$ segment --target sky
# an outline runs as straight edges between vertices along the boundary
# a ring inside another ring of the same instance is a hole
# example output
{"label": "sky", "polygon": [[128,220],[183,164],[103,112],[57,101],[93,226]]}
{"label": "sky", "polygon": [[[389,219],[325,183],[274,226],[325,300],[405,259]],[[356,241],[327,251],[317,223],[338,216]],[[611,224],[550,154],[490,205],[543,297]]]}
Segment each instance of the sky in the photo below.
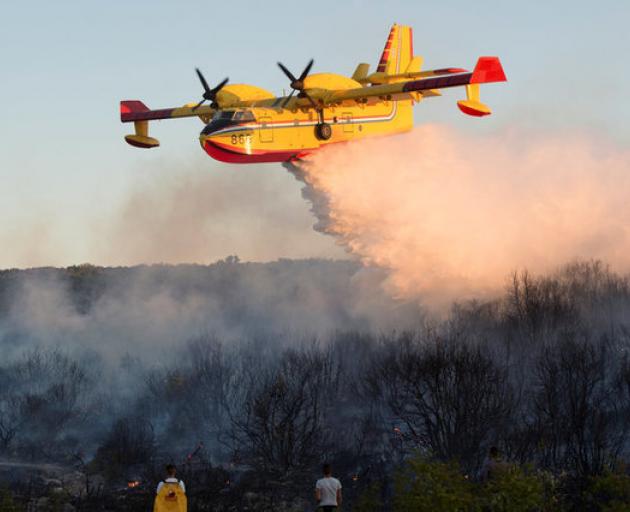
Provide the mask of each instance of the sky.
{"label": "sky", "polygon": [[484,86],[481,98],[493,108],[493,115],[480,121],[460,114],[456,107],[460,91],[446,91],[443,98],[429,99],[415,108],[415,123],[439,123],[463,133],[489,134],[506,131],[592,134],[625,148],[630,145],[630,103],[627,99],[630,3],[626,0],[519,2],[493,1],[318,1],[307,5],[293,2],[95,1],[7,2],[0,3],[0,89],[4,101],[0,123],[0,268],[79,264],[122,265],[163,262],[211,262],[235,253],[245,260],[265,261],[280,258],[345,257],[333,238],[312,230],[315,219],[297,181],[277,164],[240,166],[218,163],[202,153],[197,136],[203,126],[197,118],[153,123],[150,133],[161,141],[161,148],[145,151],[129,147],[122,138],[131,129],[119,121],[119,100],[140,99],[152,108],[172,107],[199,100],[202,91],[193,69],[200,66],[210,83],[229,77],[232,83],[253,83],[280,94],[289,85],[275,63],[279,60],[298,73],[311,57],[315,59],[314,72],[329,71],[350,75],[359,61],[376,65],[392,22],[414,26],[415,54],[424,56],[426,68],[453,66],[472,68],[479,55],[500,55],[509,83]]}

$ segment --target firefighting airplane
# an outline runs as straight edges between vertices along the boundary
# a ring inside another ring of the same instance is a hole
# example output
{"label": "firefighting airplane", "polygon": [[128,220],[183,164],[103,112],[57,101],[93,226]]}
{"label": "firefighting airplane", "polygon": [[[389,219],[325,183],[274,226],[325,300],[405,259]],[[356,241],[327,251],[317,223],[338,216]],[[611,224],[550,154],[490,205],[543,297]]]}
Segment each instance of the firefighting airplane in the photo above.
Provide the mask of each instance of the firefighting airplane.
{"label": "firefighting airplane", "polygon": [[489,115],[491,110],[479,100],[479,84],[507,81],[498,57],[480,57],[472,72],[457,67],[422,71],[423,57],[413,55],[412,28],[395,24],[391,29],[376,71],[369,74],[369,64],[360,63],[351,78],[333,73],[309,74],[313,63],[312,59],[299,76],[294,76],[282,63],[277,64],[290,81],[291,93],[280,98],[260,87],[244,84],[228,84],[228,78],[211,89],[200,71],[196,70],[204,90],[202,101],[177,108],[150,110],[139,100],[126,100],[120,102],[121,122],[134,122],[135,134],[125,135],[125,140],[134,147],[147,148],[159,147],[159,141],[148,134],[148,122],[154,120],[187,117],[199,117],[205,125],[200,135],[201,147],[212,157],[220,161],[233,163],[286,162],[297,160],[325,145],[350,141],[364,137],[393,134],[408,131],[413,127],[412,106],[423,99],[441,95],[440,89],[464,86],[467,98],[456,103],[464,114],[479,117]]}

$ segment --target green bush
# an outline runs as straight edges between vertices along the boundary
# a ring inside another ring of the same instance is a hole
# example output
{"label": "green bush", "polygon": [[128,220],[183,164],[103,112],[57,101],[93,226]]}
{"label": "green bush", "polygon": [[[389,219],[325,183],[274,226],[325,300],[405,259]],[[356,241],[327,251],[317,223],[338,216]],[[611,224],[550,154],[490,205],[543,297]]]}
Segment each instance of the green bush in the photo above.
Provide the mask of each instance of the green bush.
{"label": "green bush", "polygon": [[479,510],[476,503],[473,485],[460,471],[459,465],[452,463],[431,462],[419,456],[409,460],[403,468],[398,471],[395,477],[395,492],[393,509],[397,512],[454,512]]}
{"label": "green bush", "polygon": [[613,473],[608,473],[593,478],[587,492],[589,501],[597,505],[601,512],[626,512],[630,511],[630,478],[627,474]]}
{"label": "green bush", "polygon": [[0,488],[0,512],[22,512],[23,508],[14,502],[11,491],[5,488]]}
{"label": "green bush", "polygon": [[546,493],[545,483],[541,475],[530,473],[515,465],[506,465],[502,471],[497,471],[492,478],[480,487],[479,500],[484,510],[495,512],[537,512],[545,510],[558,510],[558,507],[545,507],[554,498]]}
{"label": "green bush", "polygon": [[[557,495],[557,481],[551,474],[539,472],[513,465],[505,464],[502,470],[494,472],[492,478],[483,483],[474,483],[462,472],[457,464],[428,461],[422,457],[415,457],[407,462],[405,466],[396,473],[395,480],[394,511],[399,512],[524,512],[558,512],[562,510]],[[609,509],[615,512],[619,509]]]}
{"label": "green bush", "polygon": [[383,508],[383,504],[381,496],[382,487],[377,483],[373,483],[361,494],[352,508],[352,512],[380,512]]}

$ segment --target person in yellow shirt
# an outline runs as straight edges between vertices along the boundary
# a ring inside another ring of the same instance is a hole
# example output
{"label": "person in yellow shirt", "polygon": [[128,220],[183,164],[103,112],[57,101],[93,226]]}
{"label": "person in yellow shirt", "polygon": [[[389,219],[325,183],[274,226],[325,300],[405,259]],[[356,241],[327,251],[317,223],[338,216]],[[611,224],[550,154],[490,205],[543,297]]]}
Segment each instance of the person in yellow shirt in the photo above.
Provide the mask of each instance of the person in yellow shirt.
{"label": "person in yellow shirt", "polygon": [[154,512],[187,512],[187,501],[185,484],[180,480],[176,478],[176,468],[173,464],[166,465],[167,478],[160,482],[157,487],[154,505]]}

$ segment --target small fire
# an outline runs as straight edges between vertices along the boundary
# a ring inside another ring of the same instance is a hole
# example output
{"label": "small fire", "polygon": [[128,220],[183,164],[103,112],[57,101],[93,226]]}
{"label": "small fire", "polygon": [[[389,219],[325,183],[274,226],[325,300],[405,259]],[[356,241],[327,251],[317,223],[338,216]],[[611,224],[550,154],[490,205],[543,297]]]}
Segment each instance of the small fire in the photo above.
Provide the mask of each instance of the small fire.
{"label": "small fire", "polygon": [[402,431],[401,431],[400,427],[395,426],[393,430],[396,435],[402,435]]}
{"label": "small fire", "polygon": [[129,481],[127,485],[128,485],[128,488],[135,488],[139,486],[140,485],[140,481],[135,480],[133,481]]}
{"label": "small fire", "polygon": [[354,481],[358,481],[359,479],[359,475],[357,474],[353,474],[352,476],[352,480]]}

